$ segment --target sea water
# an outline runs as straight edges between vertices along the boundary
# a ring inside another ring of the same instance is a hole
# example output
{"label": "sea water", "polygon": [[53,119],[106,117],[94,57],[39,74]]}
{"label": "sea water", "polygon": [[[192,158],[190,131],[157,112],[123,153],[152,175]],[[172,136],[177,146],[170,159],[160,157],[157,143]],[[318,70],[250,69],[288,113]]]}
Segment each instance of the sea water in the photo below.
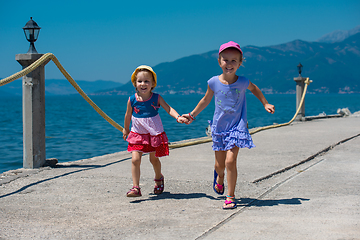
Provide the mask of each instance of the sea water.
{"label": "sea water", "polygon": [[[79,160],[126,150],[127,142],[123,140],[122,133],[112,126],[104,119],[79,95],[69,95],[65,96],[46,96],[46,158],[57,158],[59,162],[65,162]],[[9,170],[21,168],[23,160],[23,150],[22,101],[21,96],[0,96],[0,173]],[[247,108],[249,128],[288,122],[294,116],[296,109],[296,97],[292,94],[279,94],[265,95],[269,102],[275,105],[276,109],[275,114],[270,114],[265,111],[262,105],[256,97],[249,93],[247,97]],[[350,112],[360,111],[360,94],[307,94],[305,101],[305,116],[312,116],[324,113],[328,115],[335,114],[339,108],[349,108]],[[206,129],[214,111],[214,102],[212,101],[206,109],[198,115],[196,121],[189,125],[179,124],[162,109],[160,109],[160,115],[170,142],[206,136]],[[123,126],[128,96],[91,96],[92,100],[110,117],[118,123]],[[164,100],[181,114],[191,112],[203,95],[163,95]]]}

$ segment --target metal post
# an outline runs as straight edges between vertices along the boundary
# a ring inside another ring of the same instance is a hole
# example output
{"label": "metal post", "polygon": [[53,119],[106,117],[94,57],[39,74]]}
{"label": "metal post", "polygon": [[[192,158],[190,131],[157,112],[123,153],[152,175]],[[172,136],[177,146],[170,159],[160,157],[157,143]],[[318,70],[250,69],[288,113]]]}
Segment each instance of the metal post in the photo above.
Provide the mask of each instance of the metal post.
{"label": "metal post", "polygon": [[[294,81],[296,81],[296,110],[297,110],[300,104],[301,100],[305,85],[305,81],[307,79],[300,76],[302,75],[299,75],[299,77],[294,78]],[[300,121],[305,117],[305,99],[304,102],[298,114],[295,119],[295,120]]]}
{"label": "metal post", "polygon": [[[23,77],[23,120],[23,167],[29,169],[42,167],[46,162],[45,139],[45,67],[45,63],[27,75]],[[27,67],[40,58],[44,54],[27,53],[29,54],[17,54],[15,59],[22,65],[23,69]]]}

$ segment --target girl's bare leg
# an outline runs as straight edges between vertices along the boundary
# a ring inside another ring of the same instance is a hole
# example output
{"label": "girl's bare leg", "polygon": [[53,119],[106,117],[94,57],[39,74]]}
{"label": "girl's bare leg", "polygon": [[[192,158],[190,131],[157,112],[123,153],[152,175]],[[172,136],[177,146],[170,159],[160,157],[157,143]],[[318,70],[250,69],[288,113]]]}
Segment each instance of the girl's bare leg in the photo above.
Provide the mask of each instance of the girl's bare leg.
{"label": "girl's bare leg", "polygon": [[161,168],[161,163],[158,157],[155,157],[155,152],[151,152],[149,155],[149,159],[151,163],[153,166],[153,167],[155,174],[155,179],[160,179],[162,177]]}
{"label": "girl's bare leg", "polygon": [[132,167],[131,167],[133,182],[133,186],[139,186],[140,172],[140,166],[141,162],[142,152],[132,151]]}
{"label": "girl's bare leg", "polygon": [[[224,176],[226,155],[226,151],[215,151],[215,164],[214,168],[218,175],[217,180],[216,179],[217,184],[222,185],[224,182]],[[215,184],[216,191],[220,191],[220,188],[219,190]]]}
{"label": "girl's bare leg", "polygon": [[[227,173],[228,192],[228,196],[230,196],[234,197],[235,195],[235,190],[237,179],[237,156],[239,151],[239,147],[234,147],[234,148],[227,151],[226,154],[225,165]],[[226,199],[228,200],[232,200],[234,199],[228,198]]]}

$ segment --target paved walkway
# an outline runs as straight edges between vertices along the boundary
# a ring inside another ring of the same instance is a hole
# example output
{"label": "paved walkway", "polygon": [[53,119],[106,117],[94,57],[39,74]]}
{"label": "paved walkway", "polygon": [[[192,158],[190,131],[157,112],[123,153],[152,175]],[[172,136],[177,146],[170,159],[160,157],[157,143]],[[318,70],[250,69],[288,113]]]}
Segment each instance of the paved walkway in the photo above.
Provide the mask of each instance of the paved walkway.
{"label": "paved walkway", "polygon": [[0,175],[0,239],[183,239],[355,239],[360,239],[360,114],[355,114],[349,117],[329,119],[320,119],[307,122],[295,123],[289,126],[263,131],[252,135],[257,148],[240,150],[238,158],[238,182],[236,190],[238,208],[234,210],[222,210],[224,197],[214,193],[212,189],[214,156],[210,143],[170,150],[170,156],[162,159],[165,182],[165,192],[159,196],[152,194],[154,184],[152,168],[146,155],[143,159],[141,171],[141,185],[143,196],[139,198],[127,198],[125,194],[131,186],[131,154],[124,152],[73,162],[60,164],[57,168],[46,168],[34,170],[19,169]]}

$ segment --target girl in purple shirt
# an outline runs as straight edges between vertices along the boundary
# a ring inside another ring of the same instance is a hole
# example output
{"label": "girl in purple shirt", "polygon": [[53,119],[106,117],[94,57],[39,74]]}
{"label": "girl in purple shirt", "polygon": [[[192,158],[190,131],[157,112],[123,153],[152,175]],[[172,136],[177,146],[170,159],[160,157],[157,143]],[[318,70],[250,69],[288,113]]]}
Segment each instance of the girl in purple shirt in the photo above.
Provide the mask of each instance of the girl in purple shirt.
{"label": "girl in purple shirt", "polygon": [[268,103],[260,89],[246,78],[237,76],[236,72],[243,62],[243,53],[240,47],[237,43],[231,41],[220,46],[218,62],[223,72],[221,75],[212,77],[208,82],[208,88],[206,94],[199,102],[195,109],[185,116],[192,122],[195,118],[210,102],[215,94],[215,110],[213,118],[210,122],[213,144],[212,148],[215,152],[215,163],[213,189],[217,194],[224,195],[224,184],[225,168],[227,173],[228,190],[223,209],[233,209],[237,207],[234,194],[237,180],[237,156],[240,148],[250,148],[255,147],[247,128],[246,99],[245,92],[248,88],[260,101],[267,112],[274,113],[275,107]]}

